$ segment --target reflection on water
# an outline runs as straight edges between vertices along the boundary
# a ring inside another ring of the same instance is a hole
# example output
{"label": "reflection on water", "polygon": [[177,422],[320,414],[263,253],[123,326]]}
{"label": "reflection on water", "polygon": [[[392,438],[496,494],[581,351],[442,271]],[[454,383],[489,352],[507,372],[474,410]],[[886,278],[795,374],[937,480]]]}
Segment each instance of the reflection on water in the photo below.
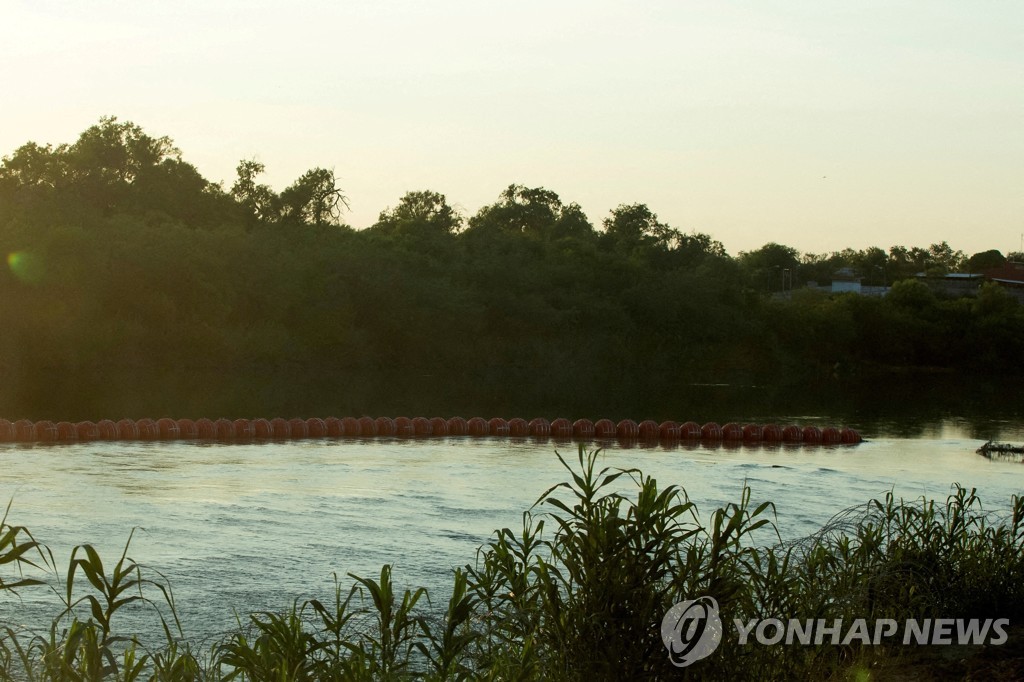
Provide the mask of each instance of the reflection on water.
{"label": "reflection on water", "polygon": [[[366,442],[337,440],[221,445],[186,443],[97,443],[46,447],[0,446],[0,499],[14,499],[10,521],[26,525],[51,548],[63,568],[74,544],[93,543],[107,560],[116,561],[132,528],[139,527],[129,556],[164,573],[173,585],[188,637],[202,639],[233,628],[235,611],[285,608],[294,600],[330,594],[333,572],[376,576],[382,563],[394,563],[397,580],[430,588],[435,603],[445,603],[451,570],[474,560],[476,548],[498,527],[515,527],[543,490],[568,477],[553,453],[557,449],[573,462],[576,446],[501,439],[436,439],[421,441],[386,440]],[[856,447],[622,446],[613,442],[603,452],[601,463],[613,467],[638,467],[664,484],[682,485],[705,519],[715,507],[737,500],[744,482],[752,487],[754,500],[776,502],[781,536],[794,539],[814,531],[837,512],[892,490],[903,497],[945,497],[954,481],[979,490],[987,508],[1006,509],[1011,495],[1021,493],[1024,469],[1020,463],[992,461],[975,454],[977,424],[953,419],[937,422],[911,440],[856,424],[870,440]],[[21,603],[0,597],[0,622],[38,622],[39,613],[55,613],[55,599],[40,607],[43,592],[27,590]],[[1000,426],[1005,440],[1024,440],[1019,423]]]}

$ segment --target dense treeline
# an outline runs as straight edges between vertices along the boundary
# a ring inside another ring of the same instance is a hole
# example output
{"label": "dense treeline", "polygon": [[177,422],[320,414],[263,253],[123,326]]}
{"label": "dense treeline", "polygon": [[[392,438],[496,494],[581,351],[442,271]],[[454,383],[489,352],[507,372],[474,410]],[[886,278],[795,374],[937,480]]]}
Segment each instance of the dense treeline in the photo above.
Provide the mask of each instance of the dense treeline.
{"label": "dense treeline", "polygon": [[[906,368],[997,374],[1017,371],[1024,346],[1024,309],[998,288],[984,288],[976,298],[945,300],[911,277],[917,272],[981,269],[1006,261],[997,251],[966,257],[944,243],[922,248],[850,250],[826,256],[806,255],[776,243],[732,258],[712,237],[668,227],[644,204],[618,206],[596,227],[580,209],[547,189],[511,185],[491,204],[466,220],[436,191],[409,192],[367,229],[354,230],[340,221],[347,201],[331,169],[313,168],[280,193],[259,182],[262,164],[244,160],[230,189],[204,179],[167,138],[152,138],[136,125],[108,118],[87,129],[74,144],[21,146],[0,163],[0,249],[8,263],[0,275],[0,411],[7,416],[72,419],[130,416],[367,413],[573,413],[599,409],[631,412],[671,403],[685,385],[710,382],[775,384]],[[834,296],[799,288],[806,281],[825,283],[839,267],[853,267],[867,283],[894,284],[889,297]],[[794,288],[791,300],[768,295]]]}

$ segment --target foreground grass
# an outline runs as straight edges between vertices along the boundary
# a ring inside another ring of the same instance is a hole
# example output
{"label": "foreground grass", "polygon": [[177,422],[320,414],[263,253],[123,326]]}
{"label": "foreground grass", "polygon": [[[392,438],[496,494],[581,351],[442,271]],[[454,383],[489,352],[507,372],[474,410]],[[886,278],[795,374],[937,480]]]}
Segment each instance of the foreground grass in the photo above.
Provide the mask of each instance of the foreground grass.
{"label": "foreground grass", "polygon": [[[995,519],[984,513],[976,493],[957,486],[944,505],[923,499],[910,503],[888,496],[839,515],[816,534],[799,542],[765,545],[754,540],[775,529],[773,504],[752,505],[750,489],[703,521],[681,487],[662,488],[638,470],[597,469],[597,454],[580,450],[576,464],[564,463],[571,479],[544,492],[516,530],[501,529],[478,552],[475,562],[454,572],[448,605],[430,604],[425,589],[397,590],[388,565],[374,579],[352,575],[349,587],[338,581],[330,599],[297,602],[284,613],[252,613],[234,632],[207,650],[196,650],[182,634],[170,588],[158,573],[142,569],[124,552],[110,568],[90,545],[75,548],[66,571],[58,572],[52,554],[23,527],[0,523],[0,597],[9,590],[53,589],[57,612],[47,633],[31,633],[0,625],[0,680],[490,680],[755,679],[828,678],[845,679],[1018,678],[1024,670],[1019,627],[1024,606],[1024,501],[1014,496],[1009,518]],[[822,643],[790,646],[741,645],[730,629],[734,619],[775,618],[813,619],[1008,618],[1012,635],[1003,646],[929,647]],[[673,666],[661,638],[661,620],[674,603],[708,594],[716,598],[727,634],[713,655],[684,669]],[[116,615],[127,606],[149,609],[164,636],[155,644],[115,629]],[[632,479],[633,496],[616,492]]]}

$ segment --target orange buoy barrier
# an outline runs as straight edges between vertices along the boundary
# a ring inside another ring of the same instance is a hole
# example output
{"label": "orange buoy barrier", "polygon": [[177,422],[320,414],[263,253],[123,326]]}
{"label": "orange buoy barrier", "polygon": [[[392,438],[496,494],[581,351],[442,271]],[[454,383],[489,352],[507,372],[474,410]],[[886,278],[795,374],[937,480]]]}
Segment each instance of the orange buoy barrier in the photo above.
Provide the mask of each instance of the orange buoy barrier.
{"label": "orange buoy barrier", "polygon": [[359,437],[362,433],[362,429],[361,422],[357,419],[353,417],[346,417],[341,419],[342,435],[348,437]]}
{"label": "orange buoy barrier", "polygon": [[505,436],[509,435],[509,429],[508,422],[502,418],[498,417],[495,417],[488,420],[489,434],[495,436]]}
{"label": "orange buoy barrier", "polygon": [[550,435],[557,439],[564,439],[572,437],[572,425],[567,418],[556,418],[550,422]]}
{"label": "orange buoy barrier", "polygon": [[324,421],[328,437],[340,437],[344,435],[344,432],[341,420],[333,416],[331,417],[327,417]]}
{"label": "orange buoy barrier", "polygon": [[396,417],[394,420],[395,434],[399,437],[410,437],[414,435],[414,429],[411,420],[405,417]]}
{"label": "orange buoy barrier", "polygon": [[680,425],[680,438],[687,440],[696,440],[701,438],[702,434],[701,426],[695,422],[691,421],[687,421]]}
{"label": "orange buoy barrier", "polygon": [[360,432],[363,437],[384,436],[394,436],[397,432],[397,427],[396,420],[386,417],[379,417],[375,420],[368,417],[363,417],[358,420],[359,424]]}
{"label": "orange buoy barrier", "polygon": [[117,437],[120,440],[133,440],[138,439],[138,432],[136,423],[133,420],[125,418],[117,421],[116,424],[118,434]]}
{"label": "orange buoy barrier", "polygon": [[659,437],[666,440],[675,440],[680,438],[680,427],[678,423],[674,421],[666,420],[659,425]]}
{"label": "orange buoy barrier", "polygon": [[314,417],[306,419],[306,430],[308,437],[315,438],[321,438],[327,435],[327,429],[325,421],[318,418]]}
{"label": "orange buoy barrier", "polygon": [[159,431],[155,421],[149,418],[144,418],[142,419],[136,420],[136,429],[139,439],[144,440],[153,440],[157,439],[159,435]]}
{"label": "orange buoy barrier", "polygon": [[429,419],[432,435],[437,436],[443,436],[448,435],[448,421],[443,418],[438,417],[434,417]]}
{"label": "orange buoy barrier", "polygon": [[468,435],[469,431],[467,421],[461,417],[452,417],[447,420],[448,433],[453,436],[463,436]]}
{"label": "orange buoy barrier", "polygon": [[572,435],[577,438],[592,438],[595,433],[595,426],[593,421],[584,418],[580,418],[573,422],[572,427]]}
{"label": "orange buoy barrier", "polygon": [[500,436],[568,439],[617,438],[626,443],[637,440],[646,442],[686,440],[722,441],[733,448],[741,443],[857,444],[863,440],[855,429],[848,428],[768,424],[706,423],[702,426],[692,421],[685,422],[644,420],[638,423],[628,418],[615,423],[608,419],[570,421],[562,417],[553,420],[492,417],[489,421],[477,416],[467,420],[460,417],[444,418],[371,417],[339,418],[245,419],[173,419],[165,417],[155,421],[146,417],[138,420],[61,422],[0,419],[0,442],[63,442],[105,440],[164,440],[198,438],[230,441],[257,438],[298,438],[398,436],[424,438],[434,436]]}
{"label": "orange buoy barrier", "polygon": [[91,421],[82,421],[75,424],[76,433],[78,441],[92,441],[100,438],[100,432],[97,424]]}
{"label": "orange buoy barrier", "polygon": [[527,421],[521,418],[513,418],[508,421],[508,432],[510,436],[517,437],[526,437],[529,433],[529,427]]}
{"label": "orange buoy barrier", "polygon": [[707,440],[721,440],[723,436],[721,427],[715,422],[706,422],[701,428],[701,438]]}
{"label": "orange buoy barrier", "polygon": [[165,417],[157,420],[156,423],[159,438],[164,440],[177,439],[180,434],[180,430],[176,421],[170,418]]}
{"label": "orange buoy barrier", "polygon": [[244,418],[238,418],[233,421],[234,435],[236,439],[245,439],[247,440],[253,438],[254,433],[253,428],[253,423],[251,420]]}
{"label": "orange buoy barrier", "polygon": [[255,438],[266,439],[273,437],[273,427],[267,419],[261,418],[252,420],[252,433]]}
{"label": "orange buoy barrier", "polygon": [[56,423],[56,439],[63,442],[78,440],[78,436],[76,426],[66,421],[61,421]]}
{"label": "orange buoy barrier", "polygon": [[639,436],[639,431],[637,423],[630,419],[624,419],[619,421],[616,427],[616,434],[619,438],[624,440],[635,439]]}
{"label": "orange buoy barrier", "polygon": [[480,437],[490,435],[489,423],[481,417],[472,417],[467,422],[467,430],[469,435]]}
{"label": "orange buoy barrier", "polygon": [[207,418],[200,418],[195,421],[195,425],[198,439],[211,440],[216,439],[216,433],[217,431],[215,423],[211,420]]}
{"label": "orange buoy barrier", "polygon": [[412,422],[413,434],[417,437],[428,437],[433,435],[433,428],[430,422],[430,420],[424,417],[413,417]]}
{"label": "orange buoy barrier", "polygon": [[34,440],[46,442],[57,440],[57,431],[54,423],[47,420],[42,420],[34,423],[33,428],[32,436]]}
{"label": "orange buoy barrier", "polygon": [[[367,416],[363,416],[358,419],[360,431],[360,435],[367,438],[379,435],[394,435],[393,423],[389,418],[381,417],[376,420]],[[379,430],[391,423],[391,429],[390,433],[385,433]]]}
{"label": "orange buoy barrier", "polygon": [[822,432],[818,427],[810,425],[802,428],[803,442],[818,443],[822,442]]}
{"label": "orange buoy barrier", "polygon": [[225,418],[219,418],[214,423],[217,440],[233,440],[235,437],[235,430],[233,422]]}
{"label": "orange buoy barrier", "polygon": [[721,426],[722,440],[731,441],[743,440],[744,432],[743,427],[734,422],[730,422]]}
{"label": "orange buoy barrier", "polygon": [[551,432],[551,427],[550,422],[546,419],[540,417],[531,419],[528,425],[530,435],[536,438],[545,438],[550,436]]}

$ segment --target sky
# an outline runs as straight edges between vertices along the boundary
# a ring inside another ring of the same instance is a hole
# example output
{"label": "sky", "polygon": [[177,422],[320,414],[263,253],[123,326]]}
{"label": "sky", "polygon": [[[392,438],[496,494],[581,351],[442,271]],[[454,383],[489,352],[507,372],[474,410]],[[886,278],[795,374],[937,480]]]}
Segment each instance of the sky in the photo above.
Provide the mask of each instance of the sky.
{"label": "sky", "polygon": [[68,143],[106,114],[136,123],[152,136],[169,136],[207,179],[232,185],[239,160],[256,159],[267,166],[264,181],[280,192],[311,167],[333,168],[352,208],[342,219],[356,228],[367,227],[410,190],[441,191],[468,218],[512,183],[546,188],[581,206],[596,227],[619,204],[644,203],[673,228],[710,234],[735,255],[775,241],[808,253],[946,242],[963,252],[1024,250],[1024,3],[1019,0],[863,0],[651,1],[335,0],[175,0],[0,0],[0,156],[28,142]]}

